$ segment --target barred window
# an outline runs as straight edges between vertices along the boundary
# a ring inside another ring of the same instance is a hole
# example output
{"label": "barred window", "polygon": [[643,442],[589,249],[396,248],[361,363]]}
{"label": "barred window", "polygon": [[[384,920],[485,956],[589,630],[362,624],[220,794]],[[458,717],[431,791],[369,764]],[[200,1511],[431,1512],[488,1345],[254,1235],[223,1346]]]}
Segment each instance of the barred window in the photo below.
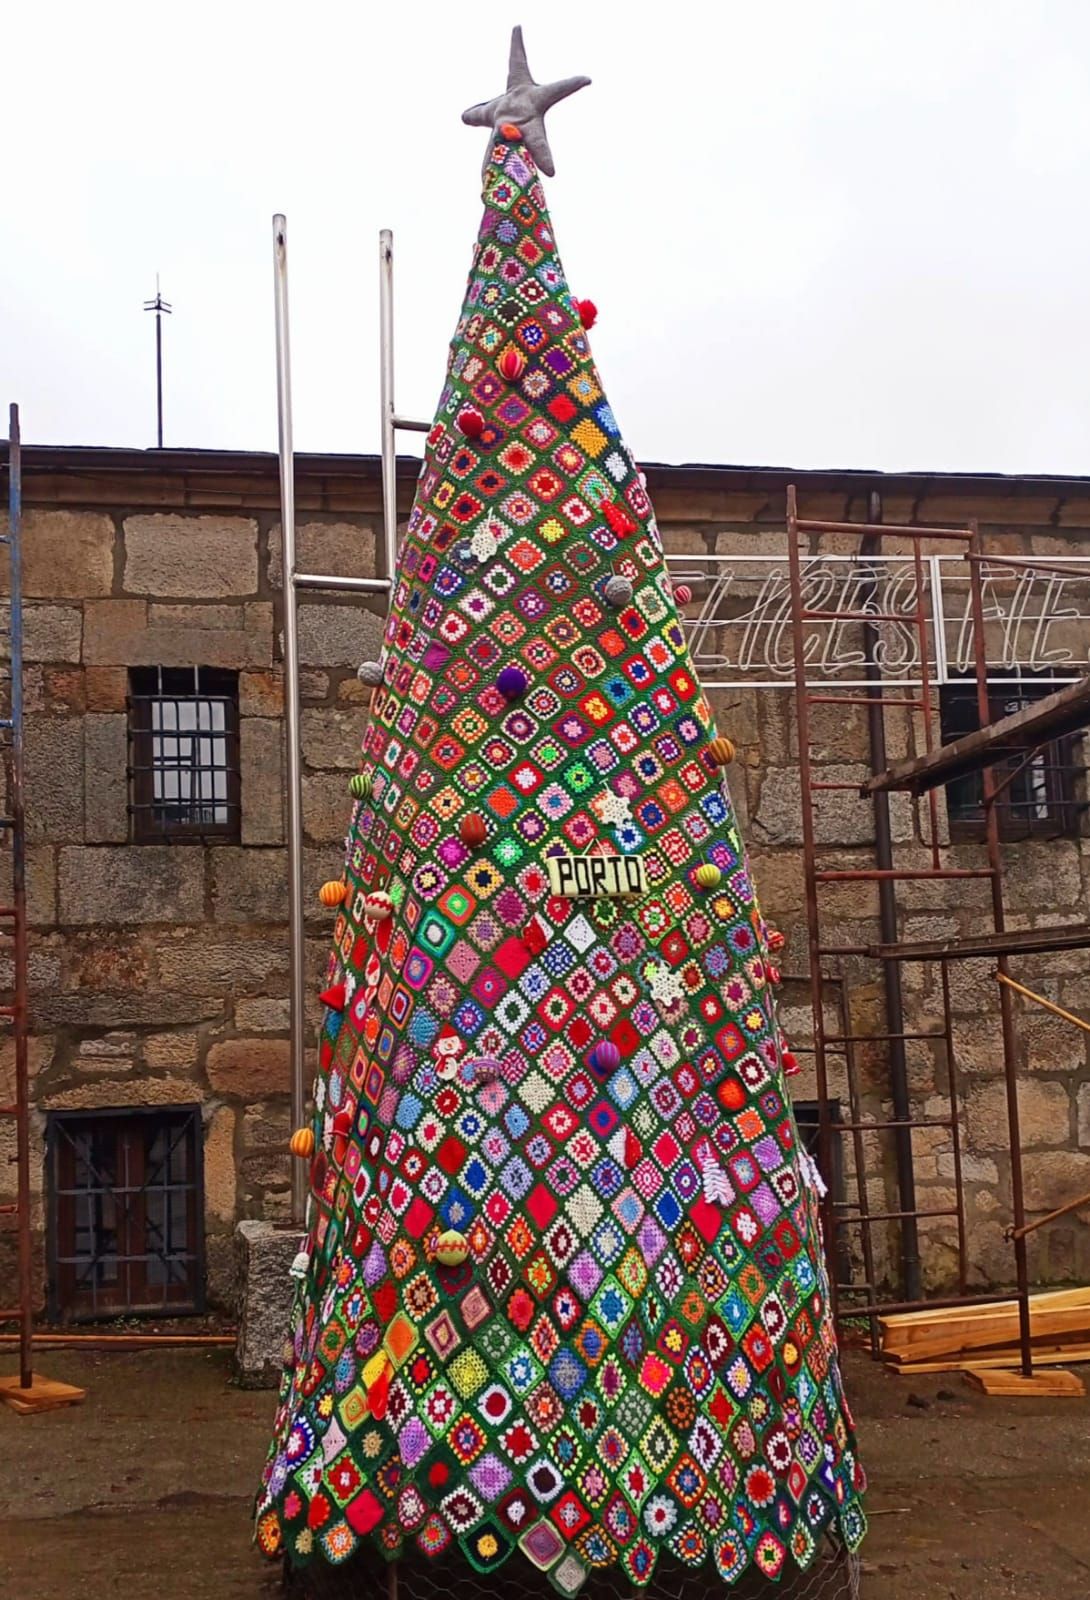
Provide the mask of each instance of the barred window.
{"label": "barred window", "polygon": [[238,672],[213,668],[151,668],[131,668],[129,688],[130,800],[131,836],[134,842],[240,840]]}
{"label": "barred window", "polygon": [[201,1108],[192,1106],[50,1113],[47,1119],[50,1299],[51,1315],[66,1319],[203,1310],[204,1265]]}
{"label": "barred window", "polygon": [[[1081,736],[1073,733],[1047,743],[1031,753],[1023,749],[997,750],[993,774],[999,792],[996,802],[998,831],[1004,841],[1077,835],[1083,806],[1079,802],[1080,779],[1085,771],[1081,758]],[[986,830],[982,775],[977,770],[953,780],[945,785],[951,839],[957,840],[982,839]],[[947,684],[939,690],[942,743],[950,743],[980,728],[976,680]],[[1060,684],[1050,676],[1028,677],[1015,684],[988,684],[988,720],[993,722],[1017,713],[1056,691]]]}

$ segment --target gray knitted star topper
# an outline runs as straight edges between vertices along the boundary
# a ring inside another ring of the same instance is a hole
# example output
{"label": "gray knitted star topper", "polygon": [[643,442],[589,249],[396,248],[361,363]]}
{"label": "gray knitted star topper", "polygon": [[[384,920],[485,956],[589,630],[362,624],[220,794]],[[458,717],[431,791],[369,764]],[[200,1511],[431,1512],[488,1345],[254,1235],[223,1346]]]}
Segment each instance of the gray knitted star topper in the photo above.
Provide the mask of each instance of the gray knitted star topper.
{"label": "gray knitted star topper", "polygon": [[[533,80],[528,67],[521,27],[514,27],[512,34],[506,92],[491,100],[474,106],[463,112],[462,121],[468,125],[486,127],[491,134],[503,123],[516,125],[539,170],[548,176],[554,176],[555,168],[544,125],[544,115],[553,105],[590,83],[590,79],[584,76],[571,77],[540,86]],[[484,168],[488,169],[491,146],[485,157]]]}

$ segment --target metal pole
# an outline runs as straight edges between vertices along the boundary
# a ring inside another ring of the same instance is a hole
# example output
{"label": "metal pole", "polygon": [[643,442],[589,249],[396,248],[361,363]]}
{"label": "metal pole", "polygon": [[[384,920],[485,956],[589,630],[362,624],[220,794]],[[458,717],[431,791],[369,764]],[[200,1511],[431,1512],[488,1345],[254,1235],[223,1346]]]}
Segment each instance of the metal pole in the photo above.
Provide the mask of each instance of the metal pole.
{"label": "metal pole", "polygon": [[12,815],[14,988],[13,1007],[16,1095],[16,1129],[20,1387],[32,1387],[32,1345],[33,1341],[29,1097],[27,1035],[28,1027],[24,785],[23,697],[22,673],[23,633],[21,573],[21,438],[18,405],[11,403],[9,430],[9,517],[11,725],[12,729],[11,763]]}
{"label": "metal pole", "polygon": [[[1032,1336],[1029,1300],[1028,1259],[1024,1233],[1025,1211],[1018,1091],[1017,1042],[1011,992],[1004,982],[999,988],[1001,1032],[1010,1151],[1014,1251],[1019,1312],[1019,1338],[1022,1372],[1027,1377],[1032,1375]],[[983,729],[990,720],[982,578],[983,544],[976,521],[971,521],[972,537],[969,549],[970,561],[970,596],[973,633],[973,652],[979,722]],[[986,762],[981,769],[994,930],[1000,934],[1006,931],[1002,873],[1002,856],[998,828],[998,816],[994,805],[995,779],[992,766]],[[1005,979],[1011,977],[1007,957],[1001,953],[997,959],[998,974]]]}
{"label": "metal pole", "polygon": [[394,388],[393,317],[393,246],[392,229],[382,229],[379,238],[380,274],[380,394],[381,416],[381,467],[385,576],[392,585],[397,559],[397,478]]}
{"label": "metal pole", "polygon": [[[282,548],[285,724],[286,753],[290,974],[291,1101],[292,1128],[302,1127],[305,1116],[305,952],[304,933],[298,641],[295,577],[296,565],[294,465],[292,419],[286,218],[279,213],[273,217],[274,274]],[[304,1163],[292,1161],[292,1218],[297,1224],[304,1222],[307,1180]]]}
{"label": "metal pole", "polygon": [[814,1056],[818,1117],[818,1163],[826,1182],[826,1193],[821,1204],[832,1319],[838,1319],[837,1218],[831,1166],[832,1141],[824,1018],[824,992],[818,898],[817,850],[812,805],[812,773],[810,757],[810,721],[803,618],[804,604],[796,487],[789,484],[786,497],[786,523],[790,593],[790,615],[799,753],[800,786],[810,994],[813,1023]]}
{"label": "metal pole", "polygon": [[[886,1013],[891,1036],[889,1058],[891,1095],[896,1119],[907,1124],[894,1130],[894,1149],[899,1203],[906,1216],[899,1233],[903,1298],[916,1300],[921,1296],[921,1278],[916,1209],[915,1181],[911,1130],[907,1125],[911,1113],[904,1031],[904,1011],[900,964],[888,958],[882,962]],[[867,715],[869,752],[872,773],[878,774],[887,768],[886,731],[882,698],[882,671],[875,658],[879,632],[875,624],[863,623],[864,673],[867,680]],[[894,867],[889,793],[881,792],[873,795],[876,865],[886,872]],[[880,931],[883,944],[896,944],[898,935],[895,884],[889,877],[878,880]],[[881,554],[881,534],[866,533],[860,542],[860,558],[868,562]],[[869,497],[868,520],[871,526],[880,526],[883,520],[881,498],[875,490]],[[869,583],[862,593],[864,610],[877,595],[877,581],[873,572]]]}
{"label": "metal pole", "polygon": [[163,448],[163,407],[161,314],[157,309],[156,314],[156,361],[157,383],[157,441],[159,450]]}

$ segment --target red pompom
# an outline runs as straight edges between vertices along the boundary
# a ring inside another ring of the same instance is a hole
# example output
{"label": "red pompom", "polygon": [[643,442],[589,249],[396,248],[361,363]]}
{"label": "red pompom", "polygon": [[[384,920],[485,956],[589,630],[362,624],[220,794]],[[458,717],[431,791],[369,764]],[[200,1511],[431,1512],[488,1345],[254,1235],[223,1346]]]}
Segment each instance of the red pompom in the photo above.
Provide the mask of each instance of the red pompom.
{"label": "red pompom", "polygon": [[639,1162],[642,1152],[638,1138],[631,1129],[626,1128],[625,1133],[624,1148],[625,1166],[627,1170],[633,1169]]}
{"label": "red pompom", "polygon": [[465,407],[458,413],[457,424],[464,437],[471,439],[478,439],[484,430],[485,420],[480,411],[473,407]]}
{"label": "red pompom", "polygon": [[799,1071],[797,1058],[794,1053],[789,1050],[785,1050],[782,1054],[782,1064],[785,1075],[793,1075]]}
{"label": "red pompom", "polygon": [[346,1002],[346,985],[342,982],[325,989],[319,996],[320,1002],[334,1010],[342,1010]]}
{"label": "red pompom", "polygon": [[598,314],[597,306],[591,299],[583,299],[574,301],[582,327],[588,331],[595,325]]}

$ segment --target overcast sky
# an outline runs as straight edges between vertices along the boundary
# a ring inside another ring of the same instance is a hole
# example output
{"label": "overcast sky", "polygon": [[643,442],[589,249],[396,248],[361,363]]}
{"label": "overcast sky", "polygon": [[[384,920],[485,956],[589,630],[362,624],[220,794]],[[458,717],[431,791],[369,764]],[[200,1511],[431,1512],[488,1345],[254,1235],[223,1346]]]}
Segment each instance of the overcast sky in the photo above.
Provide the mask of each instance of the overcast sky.
{"label": "overcast sky", "polygon": [[9,8],[3,25],[5,158],[0,224],[0,401],[19,400],[28,441],[139,446],[154,444],[153,319],[140,311],[158,272],[176,313],[165,327],[167,445],[271,449],[276,441],[270,216],[288,214],[297,448],[348,452],[377,448],[377,230],[395,229],[398,410],[431,418],[478,223],[483,133],[460,125],[461,110],[504,86],[509,23],[523,21],[531,70],[539,80],[586,72],[594,84],[548,114],[558,174],[546,187],[572,290],[599,303],[594,351],[625,436],[640,459],[870,468],[1090,473],[1090,12],[1089,0],[721,0],[647,5],[555,0],[546,8],[492,7],[488,17],[455,2],[194,0],[178,5],[39,1]]}

